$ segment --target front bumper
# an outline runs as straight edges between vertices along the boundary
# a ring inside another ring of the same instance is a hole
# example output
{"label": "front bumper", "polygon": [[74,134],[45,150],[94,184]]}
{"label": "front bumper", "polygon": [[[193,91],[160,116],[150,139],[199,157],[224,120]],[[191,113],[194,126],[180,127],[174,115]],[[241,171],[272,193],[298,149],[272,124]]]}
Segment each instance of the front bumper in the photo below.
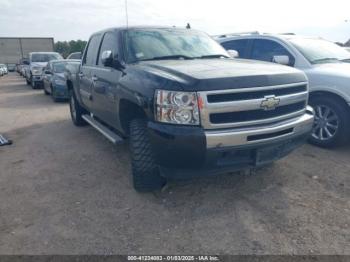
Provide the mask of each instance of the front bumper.
{"label": "front bumper", "polygon": [[310,135],[312,129],[314,118],[312,109],[308,107],[308,111],[303,115],[297,118],[264,127],[260,127],[241,129],[234,129],[214,131],[214,130],[207,131],[200,127],[175,126],[151,122],[148,124],[153,150],[155,153],[157,163],[160,167],[164,175],[169,177],[187,177],[190,175],[201,175],[214,174],[237,170],[264,165],[281,158],[287,155],[296,148],[304,143]]}

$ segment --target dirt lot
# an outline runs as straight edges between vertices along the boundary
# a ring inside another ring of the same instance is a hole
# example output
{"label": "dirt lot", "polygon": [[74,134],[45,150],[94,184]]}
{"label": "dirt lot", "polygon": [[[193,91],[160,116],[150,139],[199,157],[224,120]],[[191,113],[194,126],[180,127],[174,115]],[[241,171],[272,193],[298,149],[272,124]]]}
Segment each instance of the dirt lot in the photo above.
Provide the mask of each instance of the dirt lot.
{"label": "dirt lot", "polygon": [[251,174],[234,174],[189,181],[174,181],[162,192],[151,194],[137,194],[131,186],[128,150],[127,145],[114,146],[91,127],[76,128],[71,122],[67,103],[55,103],[40,90],[32,90],[21,77],[14,74],[0,78],[0,133],[14,140],[14,145],[0,148],[0,254],[124,254],[137,253],[158,254],[199,253],[222,254],[350,254],[350,146],[329,151],[307,145],[270,167]]}

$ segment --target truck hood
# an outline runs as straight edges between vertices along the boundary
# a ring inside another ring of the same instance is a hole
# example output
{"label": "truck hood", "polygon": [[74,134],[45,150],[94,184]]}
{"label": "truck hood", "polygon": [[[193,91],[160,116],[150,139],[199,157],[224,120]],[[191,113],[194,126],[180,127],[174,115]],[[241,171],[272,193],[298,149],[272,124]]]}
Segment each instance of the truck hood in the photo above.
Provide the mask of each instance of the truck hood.
{"label": "truck hood", "polygon": [[236,59],[196,59],[194,60],[176,60],[152,61],[142,62],[137,65],[142,69],[156,76],[180,83],[183,90],[194,91],[200,91],[226,89],[243,88],[278,85],[301,82],[307,81],[305,74],[300,71],[290,67],[265,62]]}

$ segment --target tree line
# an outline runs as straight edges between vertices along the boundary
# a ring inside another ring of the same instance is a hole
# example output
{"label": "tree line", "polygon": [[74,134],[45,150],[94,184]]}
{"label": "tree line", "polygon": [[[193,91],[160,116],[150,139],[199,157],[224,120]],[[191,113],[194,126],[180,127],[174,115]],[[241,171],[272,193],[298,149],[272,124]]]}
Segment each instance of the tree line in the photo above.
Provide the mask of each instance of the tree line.
{"label": "tree line", "polygon": [[70,53],[77,52],[83,52],[85,47],[87,43],[87,41],[81,40],[72,40],[70,41],[59,41],[54,43],[54,51],[60,53],[65,59]]}

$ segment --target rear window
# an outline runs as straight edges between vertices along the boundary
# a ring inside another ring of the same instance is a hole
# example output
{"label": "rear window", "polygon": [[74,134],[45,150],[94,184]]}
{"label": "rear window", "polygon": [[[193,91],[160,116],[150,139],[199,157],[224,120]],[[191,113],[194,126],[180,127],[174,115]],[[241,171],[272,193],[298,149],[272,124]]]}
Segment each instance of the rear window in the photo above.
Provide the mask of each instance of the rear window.
{"label": "rear window", "polygon": [[83,60],[83,64],[90,65],[90,66],[95,65],[96,65],[97,57],[98,50],[100,42],[100,35],[95,35],[93,36],[92,36],[89,42],[87,50],[85,56]]}
{"label": "rear window", "polygon": [[247,58],[247,51],[249,40],[247,39],[240,39],[238,40],[233,40],[222,43],[222,46],[227,50],[235,50],[239,53],[239,57],[242,58]]}

